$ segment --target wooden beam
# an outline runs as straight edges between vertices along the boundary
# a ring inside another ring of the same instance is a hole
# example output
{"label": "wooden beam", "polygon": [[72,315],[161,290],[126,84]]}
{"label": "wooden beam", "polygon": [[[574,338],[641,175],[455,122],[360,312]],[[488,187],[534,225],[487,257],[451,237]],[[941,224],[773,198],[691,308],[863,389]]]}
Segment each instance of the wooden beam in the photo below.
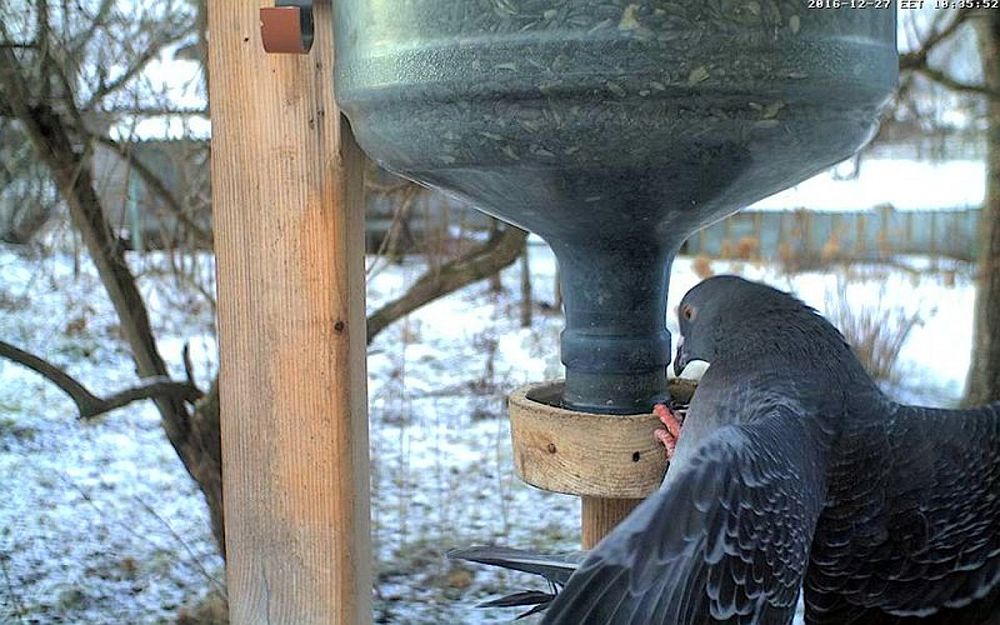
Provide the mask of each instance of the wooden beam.
{"label": "wooden beam", "polygon": [[331,3],[315,3],[316,41],[310,56],[265,54],[261,41],[258,11],[264,1],[214,0],[209,3],[213,194],[218,276],[223,460],[228,561],[226,576],[233,625],[363,625],[371,622],[371,550],[369,532],[369,469],[366,404],[362,186],[361,156],[333,100]]}

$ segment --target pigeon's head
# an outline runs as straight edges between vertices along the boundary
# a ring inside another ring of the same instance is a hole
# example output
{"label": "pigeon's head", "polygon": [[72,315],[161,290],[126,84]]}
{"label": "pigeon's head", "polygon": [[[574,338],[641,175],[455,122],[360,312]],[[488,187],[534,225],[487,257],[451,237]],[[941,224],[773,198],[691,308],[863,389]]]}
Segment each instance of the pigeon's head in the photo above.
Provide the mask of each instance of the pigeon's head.
{"label": "pigeon's head", "polygon": [[677,347],[673,367],[679,376],[689,362],[704,361],[710,364],[723,352],[739,343],[740,333],[745,331],[751,319],[781,310],[809,310],[800,301],[785,293],[765,285],[734,276],[716,276],[708,279],[695,286],[684,296],[678,308],[680,335],[677,339]]}

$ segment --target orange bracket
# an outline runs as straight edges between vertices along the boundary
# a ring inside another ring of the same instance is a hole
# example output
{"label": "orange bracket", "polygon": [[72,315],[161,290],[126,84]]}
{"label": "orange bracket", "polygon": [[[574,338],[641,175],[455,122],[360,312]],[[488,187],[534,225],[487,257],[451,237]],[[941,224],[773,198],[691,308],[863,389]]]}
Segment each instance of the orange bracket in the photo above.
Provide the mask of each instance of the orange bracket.
{"label": "orange bracket", "polygon": [[265,51],[269,53],[294,54],[307,54],[311,49],[314,37],[313,0],[277,0],[275,7],[260,8],[259,12],[262,40]]}

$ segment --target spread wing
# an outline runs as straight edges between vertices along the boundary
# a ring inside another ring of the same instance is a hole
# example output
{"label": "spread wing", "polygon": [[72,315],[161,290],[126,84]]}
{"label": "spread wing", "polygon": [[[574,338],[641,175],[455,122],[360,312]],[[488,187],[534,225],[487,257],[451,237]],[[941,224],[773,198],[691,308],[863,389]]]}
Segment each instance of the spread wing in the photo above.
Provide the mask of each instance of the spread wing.
{"label": "spread wing", "polygon": [[543,622],[550,625],[698,625],[714,623],[750,625],[791,623],[807,562],[809,546],[824,494],[822,454],[808,419],[789,408],[773,408],[746,423],[722,427],[708,437],[688,463],[593,550],[555,600]]}
{"label": "spread wing", "polygon": [[891,624],[911,623],[960,625],[1000,622],[1000,405],[962,412],[887,405],[890,418],[866,419],[846,432],[831,461],[828,502],[818,524],[805,592],[807,622],[812,625]]}

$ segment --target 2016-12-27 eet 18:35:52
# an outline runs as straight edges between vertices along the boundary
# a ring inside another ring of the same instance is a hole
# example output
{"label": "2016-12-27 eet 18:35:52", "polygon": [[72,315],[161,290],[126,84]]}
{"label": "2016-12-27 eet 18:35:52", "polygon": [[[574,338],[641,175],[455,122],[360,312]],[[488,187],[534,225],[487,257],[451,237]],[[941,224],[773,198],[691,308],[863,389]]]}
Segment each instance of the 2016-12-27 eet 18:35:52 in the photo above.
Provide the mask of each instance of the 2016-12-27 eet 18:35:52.
{"label": "2016-12-27 eet 18:35:52", "polygon": [[807,9],[889,9],[896,5],[899,10],[919,10],[929,6],[935,9],[1000,9],[1000,0],[807,0]]}

